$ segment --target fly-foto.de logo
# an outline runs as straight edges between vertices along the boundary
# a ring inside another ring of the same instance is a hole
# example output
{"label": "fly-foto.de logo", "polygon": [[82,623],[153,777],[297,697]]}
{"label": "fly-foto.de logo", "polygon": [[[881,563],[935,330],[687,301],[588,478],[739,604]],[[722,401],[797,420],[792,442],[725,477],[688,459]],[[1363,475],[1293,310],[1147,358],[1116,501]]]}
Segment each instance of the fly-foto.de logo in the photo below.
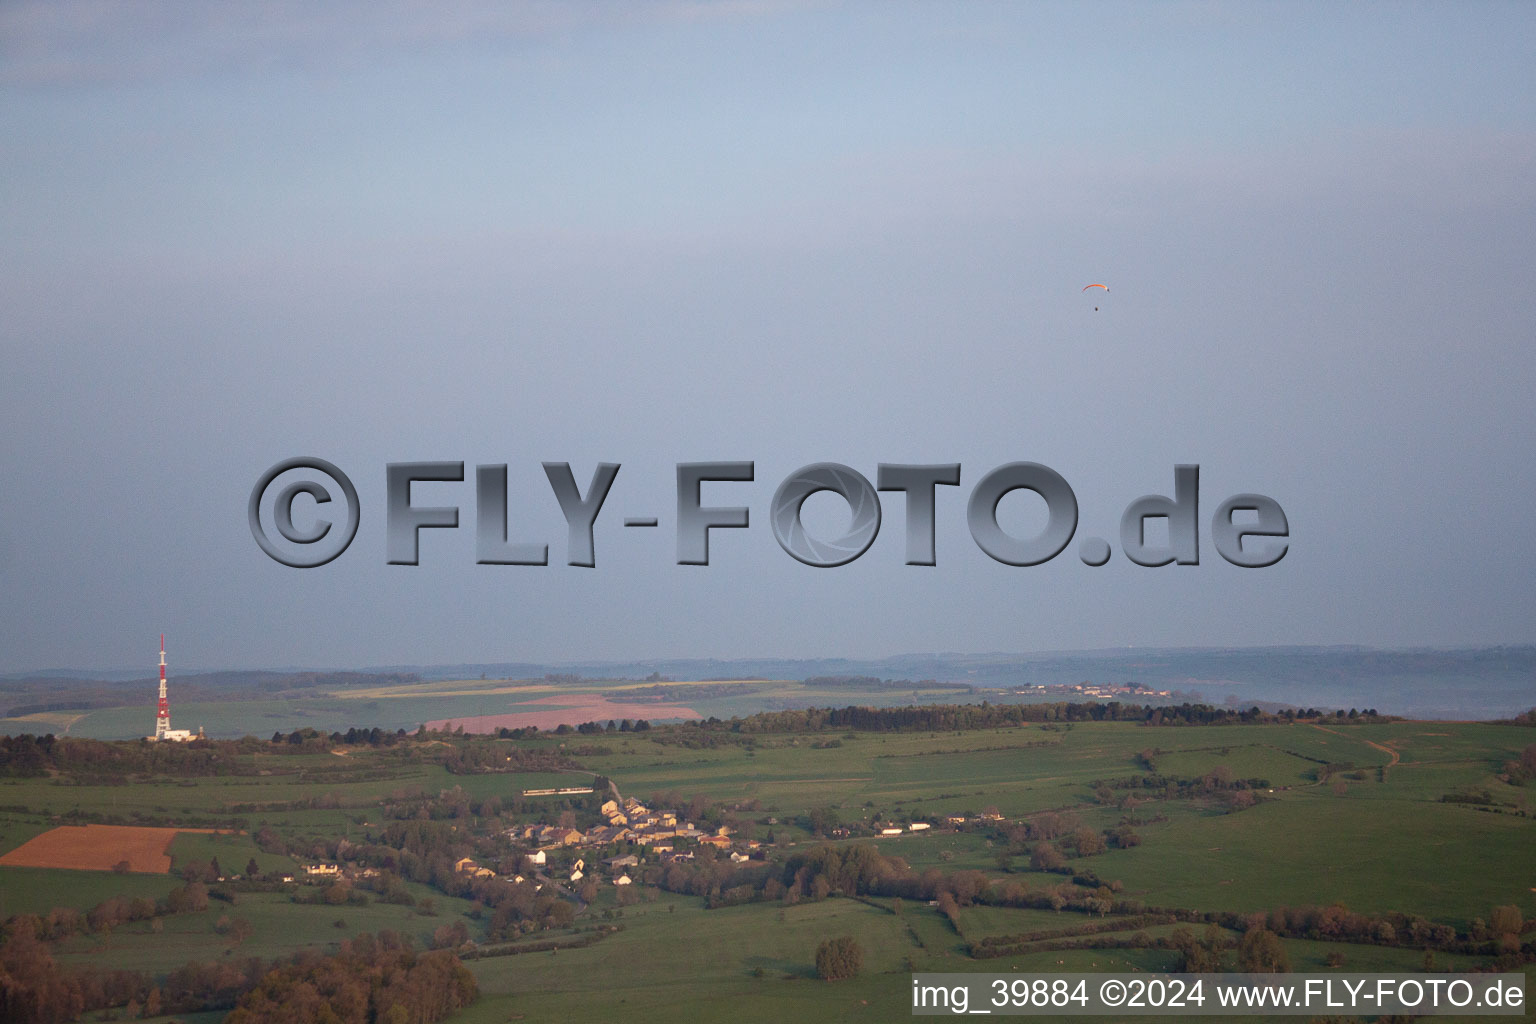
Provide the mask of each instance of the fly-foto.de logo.
{"label": "fly-foto.de logo", "polygon": [[[881,491],[905,495],[905,565],[935,566],[935,489],[961,485],[961,464],[878,464],[875,484],[857,470],[838,463],[815,463],[794,471],[779,484],[767,509],[770,526],[782,550],[806,565],[831,569],[863,556],[876,541],[882,520]],[[291,567],[312,568],[328,563],[349,548],[362,516],[357,491],[348,475],[325,459],[298,456],[278,463],[261,475],[248,498],[248,523],[257,543],[272,559]],[[1007,566],[1032,566],[1049,562],[1067,548],[1078,529],[1078,501],[1063,476],[1038,462],[1011,462],[987,472],[971,489],[965,517],[971,536],[983,552]],[[1146,495],[1129,502],[1120,518],[1119,541],[1124,557],[1139,566],[1199,565],[1199,465],[1175,466],[1173,496]],[[677,463],[675,517],[677,565],[709,565],[710,530],[749,528],[751,511],[746,505],[704,504],[702,490],[708,482],[714,495],[756,480],[753,461]],[[463,461],[393,462],[385,466],[386,561],[393,565],[418,565],[420,530],[459,528],[460,506],[413,504],[412,485],[419,482],[461,483],[466,479]],[[1289,550],[1289,522],[1278,501],[1247,492],[1223,499],[1210,520],[1210,539],[1221,558],[1237,567],[1260,568],[1277,564]],[[510,540],[506,463],[476,466],[474,496],[477,565],[542,566],[549,562],[549,543],[538,539]],[[567,462],[544,462],[541,466],[567,523],[567,564],[595,568],[594,527],[621,467],[616,463],[600,463],[583,493]],[[998,503],[1015,490],[1029,490],[1044,500],[1048,519],[1043,529],[1028,538],[1009,533],[998,523]],[[821,492],[835,493],[846,502],[852,518],[842,536],[817,537],[805,525],[801,512],[808,497]],[[1112,544],[1101,537],[1086,537],[1078,544],[1079,559],[1088,566],[1103,566],[1112,558]],[[657,528],[662,521],[656,514],[624,517],[624,527]],[[305,526],[295,522],[295,504],[306,507]],[[1147,527],[1155,519],[1167,526],[1165,535]],[[345,518],[329,510],[340,500]]]}

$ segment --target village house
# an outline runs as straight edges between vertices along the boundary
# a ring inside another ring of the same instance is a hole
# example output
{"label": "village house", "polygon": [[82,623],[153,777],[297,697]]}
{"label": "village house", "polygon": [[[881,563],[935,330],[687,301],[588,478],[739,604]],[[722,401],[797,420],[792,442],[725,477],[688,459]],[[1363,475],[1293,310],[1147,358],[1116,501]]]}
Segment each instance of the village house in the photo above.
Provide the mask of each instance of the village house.
{"label": "village house", "polygon": [[670,840],[680,834],[678,830],[657,826],[633,833],[632,841],[644,845],[653,845],[666,840]]}
{"label": "village house", "polygon": [[484,878],[495,877],[495,872],[479,865],[471,858],[465,857],[455,862],[454,868],[457,873],[468,874],[473,877]]}
{"label": "village house", "polygon": [[583,833],[573,828],[557,828],[552,830],[548,838],[542,845],[548,848],[554,846],[564,846],[577,845],[583,841]]}
{"label": "village house", "polygon": [[599,826],[588,833],[586,839],[589,844],[601,846],[617,842],[634,841],[636,836],[633,830],[622,826],[611,826],[605,827]]}

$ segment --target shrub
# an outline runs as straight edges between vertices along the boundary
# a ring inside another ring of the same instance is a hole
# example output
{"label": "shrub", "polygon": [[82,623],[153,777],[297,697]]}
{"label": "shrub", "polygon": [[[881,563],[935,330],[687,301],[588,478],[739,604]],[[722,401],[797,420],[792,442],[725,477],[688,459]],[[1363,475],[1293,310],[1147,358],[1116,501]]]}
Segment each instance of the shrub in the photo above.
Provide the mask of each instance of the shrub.
{"label": "shrub", "polygon": [[863,965],[863,950],[859,943],[851,936],[843,936],[823,941],[818,947],[816,953],[816,970],[818,977],[828,981],[850,978],[859,974]]}

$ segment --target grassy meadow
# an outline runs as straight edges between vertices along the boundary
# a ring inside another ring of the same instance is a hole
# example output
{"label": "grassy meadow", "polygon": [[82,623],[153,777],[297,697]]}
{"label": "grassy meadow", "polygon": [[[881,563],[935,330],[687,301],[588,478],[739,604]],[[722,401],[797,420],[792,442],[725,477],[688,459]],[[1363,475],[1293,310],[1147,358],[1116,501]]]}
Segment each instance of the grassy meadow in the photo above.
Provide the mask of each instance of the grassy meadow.
{"label": "grassy meadow", "polygon": [[[929,822],[928,831],[856,839],[921,871],[980,871],[992,884],[1041,893],[1084,871],[1148,907],[1243,913],[1304,904],[1341,904],[1358,913],[1421,916],[1466,932],[1502,904],[1536,918],[1531,788],[1501,781],[1501,767],[1536,739],[1532,729],[1482,724],[1408,721],[1355,725],[1331,719],[1317,723],[1153,727],[1117,722],[1056,723],[958,732],[760,733],[699,747],[670,741],[666,730],[474,741],[514,752],[562,754],[653,806],[711,806],[734,822],[735,838],[762,840],[771,863],[813,847],[812,812],[859,831],[882,822]],[[907,1014],[908,974],[912,971],[1168,971],[1179,954],[1159,947],[1038,950],[972,960],[969,946],[991,936],[1073,932],[1093,920],[1105,941],[1167,937],[1175,926],[1046,909],[974,904],[949,917],[924,901],[876,897],[757,901],[706,910],[706,899],[640,884],[621,898],[606,884],[566,927],[520,940],[579,939],[598,923],[620,928],[586,948],[543,949],[466,960],[481,986],[481,1000],[452,1019],[467,1023],[567,1018],[671,1022],[685,1014],[745,1020],[886,1020]],[[472,806],[500,797],[509,811],[453,819],[467,839],[555,816],[566,803],[518,799],[524,789],[580,784],[586,776],[544,771],[455,773],[399,749],[361,747],[297,753],[252,743],[237,759],[245,775],[136,778],[125,784],[65,775],[0,779],[0,854],[60,821],[117,820],[235,828],[235,834],[181,834],[172,843],[173,872],[216,857],[225,872],[241,872],[253,858],[262,872],[298,872],[305,856],[264,851],[254,840],[258,829],[272,829],[299,851],[328,841],[377,842],[392,801],[458,794]],[[416,906],[370,900],[362,905],[294,902],[312,888],[298,884],[211,901],[207,909],[60,940],[53,949],[58,961],[167,972],[191,960],[281,956],[389,927],[426,946],[440,927],[461,921],[472,941],[484,942],[487,917],[474,903],[410,882]],[[55,906],[90,907],[111,896],[164,897],[178,877],[0,867],[0,914],[42,913]],[[1037,871],[1009,832],[1050,813],[1092,830],[1133,827],[1141,843],[1069,860],[1068,874]],[[1421,949],[1304,939],[1283,940],[1295,970],[1419,970]],[[853,935],[865,951],[861,976],[830,985],[814,978],[815,946],[835,935]],[[1237,810],[1198,787],[1177,794],[1170,786],[1212,778],[1251,780],[1257,803]],[[1436,970],[1480,967],[1488,958],[1440,951]],[[946,815],[1001,814],[998,824],[951,829]],[[1485,804],[1441,800],[1481,793]]]}

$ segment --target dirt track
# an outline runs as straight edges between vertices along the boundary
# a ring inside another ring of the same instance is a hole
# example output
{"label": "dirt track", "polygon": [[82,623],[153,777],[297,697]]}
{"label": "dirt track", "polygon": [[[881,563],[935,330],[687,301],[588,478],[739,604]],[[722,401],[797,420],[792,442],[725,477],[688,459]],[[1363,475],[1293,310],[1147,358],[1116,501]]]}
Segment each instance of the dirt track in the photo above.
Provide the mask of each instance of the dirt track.
{"label": "dirt track", "polygon": [[1390,759],[1388,764],[1380,767],[1384,769],[1394,767],[1400,763],[1401,758],[1399,752],[1389,746],[1367,739],[1356,737],[1350,737],[1333,729],[1314,723],[1313,727],[1328,733],[1346,738],[1357,739],[1376,749],[1389,755]]}

